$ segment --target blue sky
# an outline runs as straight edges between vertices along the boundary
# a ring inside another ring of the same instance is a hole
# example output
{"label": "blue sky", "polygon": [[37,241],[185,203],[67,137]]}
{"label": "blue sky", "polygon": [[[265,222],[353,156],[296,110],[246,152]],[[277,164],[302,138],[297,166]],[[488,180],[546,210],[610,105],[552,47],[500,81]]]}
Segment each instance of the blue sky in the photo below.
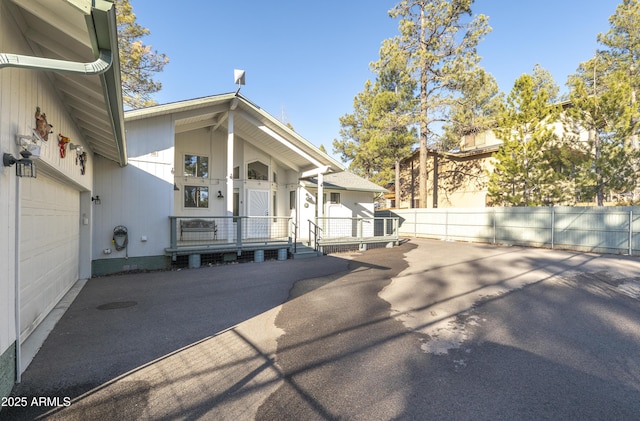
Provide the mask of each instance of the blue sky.
{"label": "blue sky", "polygon": [[[353,98],[373,76],[369,69],[369,62],[377,60],[381,41],[397,34],[397,21],[389,17],[387,12],[396,1],[368,0],[329,0],[309,2],[297,0],[238,0],[234,1],[212,0],[157,0],[153,1],[131,0],[138,23],[152,31],[143,41],[169,56],[170,62],[156,78],[164,87],[154,98],[159,104],[235,91],[233,72],[234,68],[246,70],[246,84],[241,91],[243,95],[277,118],[291,123],[297,132],[317,146],[323,144],[331,154],[333,139],[339,137],[339,117],[353,111]],[[478,47],[483,67],[495,77],[502,91],[509,92],[516,78],[531,71],[536,63],[550,71],[562,91],[568,75],[574,73],[579,63],[593,56],[597,46],[596,35],[610,29],[608,20],[621,0],[475,0],[474,13],[488,15],[492,31]]]}

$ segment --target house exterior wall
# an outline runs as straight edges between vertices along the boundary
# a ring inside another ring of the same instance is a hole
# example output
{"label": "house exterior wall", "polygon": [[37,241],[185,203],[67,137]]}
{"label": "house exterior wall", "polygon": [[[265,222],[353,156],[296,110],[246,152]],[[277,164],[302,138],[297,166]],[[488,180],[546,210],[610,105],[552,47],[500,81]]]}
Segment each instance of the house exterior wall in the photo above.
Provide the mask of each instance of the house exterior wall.
{"label": "house exterior wall", "polygon": [[[437,206],[434,206],[434,153],[428,153],[427,170],[427,207],[451,208],[458,207],[485,207],[487,203],[487,195],[488,175],[493,168],[491,153],[487,152],[467,156],[453,157],[449,154],[445,155],[438,155],[438,185]],[[400,181],[400,199],[397,203],[396,208],[414,208],[418,206],[420,172],[419,171],[419,156],[417,153],[401,162]]]}
{"label": "house exterior wall", "polygon": [[[174,216],[218,216],[226,214],[228,197],[218,198],[218,192],[226,196],[226,176],[227,132],[223,129],[212,131],[207,128],[178,133],[175,138],[175,182],[179,190],[175,192]],[[249,215],[247,191],[253,190],[269,191],[269,214],[275,216],[289,216],[289,190],[291,185],[297,181],[297,174],[266,151],[262,150],[236,134],[234,144],[234,168],[237,168],[237,176],[233,182],[239,194],[239,215]],[[185,186],[197,186],[208,187],[209,195],[209,206],[205,208],[185,207]],[[208,158],[208,176],[204,178],[185,175],[184,170],[185,155],[196,155]],[[257,161],[267,165],[266,180],[249,179],[248,165]],[[274,208],[274,194],[276,199]]]}
{"label": "house exterior wall", "polygon": [[[341,190],[337,190],[325,188],[324,193],[325,198],[324,203],[324,216],[328,218],[365,218],[374,217],[375,213],[373,199],[374,193],[368,192]],[[317,201],[316,197],[317,193],[317,188],[305,187],[300,186],[298,192],[297,203],[299,215],[297,219],[298,231],[298,236],[301,241],[309,241],[309,220],[315,223],[317,213],[316,211]],[[331,193],[340,193],[340,203],[331,203]],[[373,234],[373,226],[371,230]]]}
{"label": "house exterior wall", "polygon": [[[18,302],[24,316],[19,322],[24,339],[49,312],[80,277],[89,276],[86,269],[90,264],[90,256],[81,251],[90,247],[91,233],[89,225],[83,226],[77,215],[81,215],[89,221],[93,218],[91,207],[87,205],[93,189],[94,157],[73,120],[71,112],[56,93],[47,72],[4,67],[0,72],[0,153],[9,153],[18,158],[20,149],[16,144],[16,135],[30,135],[35,125],[35,110],[39,106],[53,126],[48,142],[41,145],[41,156],[35,160],[39,178],[26,180],[16,177],[15,166],[0,168],[0,268],[0,332],[0,396],[5,396],[12,387],[15,376],[15,365],[6,359],[15,360],[16,338],[16,302]],[[24,38],[9,8],[8,2],[0,2],[0,51],[26,55],[35,55]],[[65,158],[61,158],[57,136],[59,132],[71,139],[72,143],[83,146],[87,154],[86,170],[83,175],[75,158],[75,151],[68,150]],[[43,195],[51,194],[53,190],[64,191],[65,197],[71,198],[72,209],[61,209],[61,204],[44,200]],[[38,246],[38,239],[44,241],[61,238],[60,248],[52,253],[62,253],[58,260],[51,257],[52,251]],[[47,224],[41,226],[40,230],[30,230],[27,221],[44,221],[39,215],[46,215]],[[63,238],[69,233],[60,231],[61,227],[69,227],[78,237],[67,242]],[[58,264],[72,254],[74,267],[61,269]],[[48,285],[46,289],[39,289],[34,285]],[[6,373],[7,367],[11,367],[12,372]]]}
{"label": "house exterior wall", "polygon": [[[169,244],[169,215],[173,214],[174,202],[174,174],[175,170],[173,138],[173,121],[167,116],[130,122],[126,124],[129,165],[121,169],[115,162],[96,156],[96,170],[95,191],[100,197],[102,203],[94,205],[94,238],[92,246],[92,275],[100,275],[131,270],[150,270],[167,268],[170,264],[164,250]],[[121,225],[127,227],[128,241],[126,249],[117,250],[113,241],[114,229]]]}

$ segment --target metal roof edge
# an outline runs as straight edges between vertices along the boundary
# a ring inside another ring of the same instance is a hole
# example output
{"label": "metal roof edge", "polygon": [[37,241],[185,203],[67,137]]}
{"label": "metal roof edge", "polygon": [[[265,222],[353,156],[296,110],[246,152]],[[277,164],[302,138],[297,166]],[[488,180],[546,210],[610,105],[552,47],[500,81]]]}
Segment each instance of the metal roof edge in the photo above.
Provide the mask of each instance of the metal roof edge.
{"label": "metal roof edge", "polygon": [[245,104],[263,117],[267,119],[275,125],[281,130],[292,136],[306,148],[316,154],[320,154],[327,160],[334,171],[338,172],[348,170],[345,166],[326,153],[323,152],[300,134],[290,128],[263,109],[256,105],[251,101],[239,93],[237,97]]}
{"label": "metal roof edge", "polygon": [[120,73],[120,68],[115,5],[112,1],[102,0],[93,0],[91,15],[87,16],[87,23],[94,53],[98,54],[101,49],[112,51],[112,65],[108,70],[99,76],[103,90],[111,126],[113,130],[118,154],[118,165],[127,166],[126,138],[124,124],[124,111]]}
{"label": "metal roof edge", "polygon": [[128,110],[124,112],[124,117],[125,121],[132,121],[147,118],[155,117],[180,112],[189,109],[195,109],[229,101],[231,101],[235,96],[234,92],[221,94],[178,101],[143,108]]}

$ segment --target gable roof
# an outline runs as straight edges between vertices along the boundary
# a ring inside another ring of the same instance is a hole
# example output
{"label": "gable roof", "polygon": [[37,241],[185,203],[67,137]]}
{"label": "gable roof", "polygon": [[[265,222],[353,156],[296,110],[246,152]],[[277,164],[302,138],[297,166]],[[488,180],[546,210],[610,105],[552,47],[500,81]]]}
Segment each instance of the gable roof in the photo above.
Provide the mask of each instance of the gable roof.
{"label": "gable roof", "polygon": [[[355,191],[381,193],[387,192],[387,189],[348,171],[342,171],[340,172],[325,174],[323,177],[323,187],[326,189],[338,190]],[[316,177],[303,180],[304,184],[309,187],[317,187],[318,182]]]}
{"label": "gable roof", "polygon": [[125,122],[171,115],[176,133],[207,127],[228,127],[228,117],[230,111],[234,111],[234,119],[233,128],[234,133],[244,140],[270,152],[275,157],[293,169],[302,172],[324,166],[328,166],[335,171],[341,171],[345,169],[343,165],[319,149],[310,142],[240,94],[232,93],[227,93],[165,104],[125,112]]}
{"label": "gable roof", "polygon": [[[12,0],[8,3],[10,12],[33,52],[32,57],[3,54],[6,60],[0,64],[10,67],[38,68],[45,71],[71,117],[79,128],[92,151],[124,166],[127,162],[117,38],[117,28],[113,1],[101,0]],[[87,63],[87,72],[79,75],[69,64]],[[99,74],[90,65],[102,59],[108,67]],[[41,67],[29,67],[20,60],[41,63],[46,63]],[[57,65],[49,66],[50,59],[59,60]]]}

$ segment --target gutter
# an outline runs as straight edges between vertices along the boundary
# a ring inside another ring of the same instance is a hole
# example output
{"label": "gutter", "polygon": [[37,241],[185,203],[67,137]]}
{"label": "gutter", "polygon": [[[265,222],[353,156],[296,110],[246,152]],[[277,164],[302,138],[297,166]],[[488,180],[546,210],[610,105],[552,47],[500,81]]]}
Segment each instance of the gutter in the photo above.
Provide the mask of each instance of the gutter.
{"label": "gutter", "polygon": [[95,62],[85,63],[7,53],[0,53],[0,69],[10,67],[88,75],[96,75],[100,77],[102,87],[111,126],[114,132],[118,154],[118,164],[123,167],[127,165],[127,159],[125,137],[122,94],[121,89],[120,70],[117,58],[118,50],[116,14],[114,4],[108,1],[100,0],[93,0],[91,14],[86,17],[87,26],[93,49],[99,53]]}
{"label": "gutter", "polygon": [[117,27],[115,6],[112,1],[98,0],[92,0],[91,14],[86,17],[86,21],[94,51],[100,51],[107,50],[113,55],[111,68],[107,71],[99,74],[103,90],[110,122],[115,138],[119,164],[122,168],[127,165],[127,159],[124,120],[124,108],[122,96],[118,48]]}
{"label": "gutter", "polygon": [[104,73],[110,69],[113,63],[113,59],[111,51],[105,50],[100,50],[99,58],[95,61],[90,63],[84,63],[45,58],[6,53],[0,53],[0,68],[10,67],[14,67],[26,69],[45,70],[80,74],[87,75],[99,75]]}

